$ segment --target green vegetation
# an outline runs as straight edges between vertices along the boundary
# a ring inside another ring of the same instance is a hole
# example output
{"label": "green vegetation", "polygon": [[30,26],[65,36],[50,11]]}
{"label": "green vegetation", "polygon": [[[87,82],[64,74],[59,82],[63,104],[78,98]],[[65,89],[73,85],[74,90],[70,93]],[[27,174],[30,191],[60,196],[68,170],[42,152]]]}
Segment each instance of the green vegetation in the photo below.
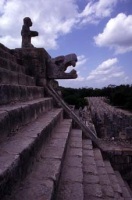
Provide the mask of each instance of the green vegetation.
{"label": "green vegetation", "polygon": [[85,97],[96,96],[104,96],[108,97],[109,100],[112,105],[120,107],[124,109],[131,110],[132,110],[132,85],[122,85],[118,86],[110,85],[107,87],[105,87],[101,89],[94,88],[96,89],[90,88],[81,88],[77,89],[60,87],[62,92],[62,95],[64,99],[67,103],[71,105],[75,105],[76,108],[83,107],[87,104],[86,100],[84,99]]}

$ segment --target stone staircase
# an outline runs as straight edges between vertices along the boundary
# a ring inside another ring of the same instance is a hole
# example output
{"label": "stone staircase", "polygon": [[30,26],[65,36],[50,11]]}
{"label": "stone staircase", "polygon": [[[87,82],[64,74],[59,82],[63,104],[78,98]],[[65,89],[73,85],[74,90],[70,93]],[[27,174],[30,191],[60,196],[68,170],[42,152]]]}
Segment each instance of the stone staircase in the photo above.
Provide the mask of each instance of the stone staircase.
{"label": "stone staircase", "polygon": [[65,200],[69,199],[84,200],[91,199],[89,200],[106,199],[128,200],[132,199],[131,191],[128,185],[122,178],[119,172],[113,170],[109,160],[104,159],[100,149],[92,143],[91,139],[85,138],[81,130],[74,127],[73,128],[72,119],[64,118],[64,108],[55,106],[53,98],[45,95],[44,87],[36,85],[36,81],[34,77],[27,75],[24,66],[20,64],[16,58],[9,49],[0,44],[0,135],[1,133],[0,142],[0,200]]}
{"label": "stone staircase", "polygon": [[118,171],[114,171],[109,160],[103,159],[103,157],[101,151],[97,148],[93,148],[91,140],[85,139],[83,141],[83,177],[84,195],[84,199],[91,199],[89,200],[98,199],[107,199],[109,200],[114,199],[119,200],[117,199],[124,200],[128,200],[132,199],[131,191],[127,184],[122,178],[119,172]]}

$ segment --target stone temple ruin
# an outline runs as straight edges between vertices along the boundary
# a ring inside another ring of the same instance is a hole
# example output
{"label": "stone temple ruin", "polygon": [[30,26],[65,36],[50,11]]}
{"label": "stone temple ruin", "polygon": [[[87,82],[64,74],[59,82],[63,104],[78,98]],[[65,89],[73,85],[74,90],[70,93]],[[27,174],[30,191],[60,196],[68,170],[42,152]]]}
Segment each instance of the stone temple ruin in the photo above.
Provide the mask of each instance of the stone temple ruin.
{"label": "stone temple ruin", "polygon": [[103,97],[90,97],[88,99],[90,110],[92,117],[92,119],[96,128],[97,133],[98,131],[98,136],[101,138],[116,138],[132,140],[132,114],[126,111],[113,107],[107,103],[107,99]]}
{"label": "stone temple ruin", "polygon": [[[104,123],[105,131],[99,127],[100,136],[107,135],[108,130],[110,130],[110,137],[113,137],[112,128],[109,124],[113,115],[108,116],[103,110],[103,107],[97,109],[102,109],[99,113],[93,105],[95,101],[99,101],[99,99],[88,99],[89,103],[89,116],[87,120],[87,127],[74,112],[63,100],[58,91],[58,83],[54,79],[68,79],[76,78],[77,74],[75,70],[67,73],[65,71],[69,65],[74,67],[77,61],[77,57],[74,53],[69,55],[52,58],[44,48],[34,48],[31,42],[31,37],[37,36],[39,33],[30,30],[32,23],[30,18],[24,18],[24,24],[22,30],[22,48],[13,49],[9,49],[0,43],[0,135],[0,200],[43,200],[82,200],[113,199],[124,200],[132,199],[131,186],[131,165],[132,163],[131,148],[114,145],[110,149],[107,142],[101,140],[96,131],[96,118],[100,119],[100,125]],[[115,114],[117,125],[119,120]],[[129,123],[128,118],[125,123]],[[124,130],[120,126],[120,131]],[[128,137],[128,132],[125,137]]]}

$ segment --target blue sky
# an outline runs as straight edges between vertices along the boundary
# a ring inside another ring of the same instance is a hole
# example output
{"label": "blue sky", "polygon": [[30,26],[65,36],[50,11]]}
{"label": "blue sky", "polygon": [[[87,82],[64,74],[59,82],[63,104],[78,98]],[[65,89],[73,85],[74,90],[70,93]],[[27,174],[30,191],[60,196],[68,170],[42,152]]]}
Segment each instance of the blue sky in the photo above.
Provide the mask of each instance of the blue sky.
{"label": "blue sky", "polygon": [[[58,0],[39,0],[35,1],[31,0],[0,0],[0,42],[10,48],[21,48],[21,37],[20,33],[23,22],[23,18],[27,16],[31,18],[33,22],[32,30],[37,30],[40,35],[31,41],[37,47],[42,47],[46,49],[53,58],[60,55],[65,55],[71,53],[76,53],[78,58],[76,69],[78,74],[78,78],[74,80],[63,80],[59,81],[60,85],[67,87],[81,88],[86,87],[101,88],[109,85],[110,84],[118,85],[123,84],[132,84],[132,0],[64,0],[66,1]],[[71,70],[72,66],[68,69]]]}

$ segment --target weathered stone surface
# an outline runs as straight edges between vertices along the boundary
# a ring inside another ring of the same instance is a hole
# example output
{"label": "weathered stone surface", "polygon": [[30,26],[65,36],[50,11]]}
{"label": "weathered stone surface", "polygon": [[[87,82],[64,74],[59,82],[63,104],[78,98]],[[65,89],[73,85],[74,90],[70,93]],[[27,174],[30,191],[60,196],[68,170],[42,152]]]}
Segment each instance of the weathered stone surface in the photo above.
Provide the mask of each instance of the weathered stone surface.
{"label": "weathered stone surface", "polygon": [[99,137],[108,139],[108,138],[112,140],[114,142],[115,139],[123,139],[121,140],[131,139],[132,135],[132,130],[131,128],[128,130],[131,130],[127,132],[127,127],[128,127],[132,127],[132,122],[131,118],[132,116],[130,112],[127,112],[123,110],[113,107],[107,103],[107,99],[104,97],[89,97],[88,100],[92,116],[93,121],[97,132]]}
{"label": "weathered stone surface", "polygon": [[80,148],[71,148],[70,152],[72,153],[69,153],[73,156],[82,156],[82,149]]}
{"label": "weathered stone surface", "polygon": [[28,76],[23,74],[18,74],[18,84],[21,85],[34,86],[36,85],[36,83],[33,77]]}
{"label": "weathered stone surface", "polygon": [[57,196],[57,200],[70,200],[68,199],[72,200],[76,199],[77,200],[81,200],[85,199],[83,197],[83,188],[82,184],[77,182],[73,183],[69,182],[65,182],[61,187],[61,189],[58,194]]}
{"label": "weathered stone surface", "polygon": [[51,159],[44,159],[44,158],[41,154],[40,157],[38,160],[39,164],[40,162],[41,164],[36,165],[33,172],[32,173],[32,177],[35,179],[49,179],[55,181],[57,180],[59,174],[61,169],[60,170],[61,160],[59,159],[55,159],[49,158]]}
{"label": "weathered stone surface", "polygon": [[98,174],[97,170],[96,165],[90,164],[89,165],[85,165],[83,166],[83,170],[85,173],[94,174]]}
{"label": "weathered stone surface", "polygon": [[[106,170],[106,169],[103,165],[102,167],[98,167],[98,173],[104,175],[107,173]],[[111,173],[111,170],[110,171]]]}
{"label": "weathered stone surface", "polygon": [[82,148],[82,143],[77,141],[72,141],[70,145],[72,147],[78,148]]}
{"label": "weathered stone surface", "polygon": [[5,69],[1,68],[0,69],[0,84],[10,84],[10,83],[14,84],[18,84],[18,74],[15,73]]}
{"label": "weathered stone surface", "polygon": [[6,52],[10,52],[10,49],[5,46],[1,43],[0,44],[0,49]]}
{"label": "weathered stone surface", "polygon": [[81,168],[79,167],[71,167],[69,166],[63,170],[63,181],[66,182],[78,182],[82,183],[83,178]]}
{"label": "weathered stone surface", "polygon": [[[94,153],[91,139],[83,140],[83,151],[82,148],[82,132],[78,129],[72,130],[72,120],[63,120],[63,109],[53,109],[53,101],[46,99],[38,99],[44,96],[44,87],[48,87],[52,83],[57,91],[58,83],[52,79],[56,78],[59,79],[76,78],[78,73],[74,70],[69,73],[65,72],[68,66],[75,66],[78,57],[74,54],[53,58],[42,48],[33,48],[31,41],[31,37],[39,35],[38,33],[30,30],[32,23],[28,17],[28,25],[25,18],[24,25],[22,29],[22,49],[11,50],[0,44],[0,73],[0,128],[1,132],[0,159],[0,199],[4,193],[9,194],[13,185],[30,171],[26,179],[19,185],[17,190],[13,192],[13,195],[7,197],[8,200],[25,200],[30,199],[35,200],[39,200],[43,199],[48,200],[54,199],[53,195],[54,191],[58,193],[57,200],[77,199],[76,200],[118,199],[122,200],[121,194],[124,193],[123,198],[131,198],[130,192],[125,185],[121,183],[122,188],[120,188],[116,177],[109,162],[104,163],[103,158],[99,149],[94,149]],[[123,122],[129,127],[130,119],[120,112],[115,112],[115,109],[105,107],[104,101],[100,106],[104,113],[100,112],[100,108],[95,109],[91,98],[90,100],[91,112],[98,128],[102,135],[107,136],[108,133],[117,135],[117,132],[121,133],[126,126],[121,127]],[[89,121],[82,126],[80,126],[85,134],[98,144],[95,128],[89,115]],[[120,157],[124,155],[120,148],[114,148]],[[128,154],[125,159],[123,156],[123,162],[129,162],[130,158]],[[79,123],[79,119],[73,113],[72,118]],[[2,104],[8,104],[11,103],[11,105],[2,106]],[[64,108],[70,110],[67,104]],[[10,136],[4,139],[3,135]],[[60,176],[60,183],[58,188],[58,182]],[[104,122],[106,127],[101,127]],[[130,137],[130,130],[127,131]],[[59,101],[64,101],[60,97]],[[99,101],[95,97],[95,102]],[[105,113],[110,112],[110,116]],[[119,113],[119,118],[115,115]],[[43,86],[38,88],[36,85]],[[38,150],[40,150],[37,156],[36,155]],[[127,148],[124,153],[128,152]],[[39,149],[43,145],[42,150]],[[117,161],[120,159],[116,157]],[[25,101],[20,103],[19,101]]]}
{"label": "weathered stone surface", "polygon": [[[75,129],[71,131],[71,132],[67,149],[66,156],[64,163],[64,167],[63,167],[60,179],[59,187],[57,193],[57,200],[63,200],[61,199],[68,200],[68,198],[73,199],[83,199],[83,188],[82,183],[83,179],[82,166],[82,148],[80,147],[78,148],[71,146],[73,139],[77,138],[79,139],[77,142],[79,145],[82,139],[81,137],[78,137],[77,133],[82,136],[82,135],[81,131],[78,131]],[[77,149],[79,150],[79,154],[77,153],[75,153]]]}
{"label": "weathered stone surface", "polygon": [[12,61],[7,59],[3,57],[0,57],[0,67],[4,69],[10,70],[15,72],[24,73],[25,73],[25,67],[21,65],[19,65],[16,61],[12,62]]}
{"label": "weathered stone surface", "polygon": [[[15,56],[11,54],[9,49],[8,48],[9,51],[4,50],[6,49],[1,49],[1,46],[0,48],[0,57],[5,58],[10,61],[15,62],[16,62],[16,60]],[[6,48],[6,47],[5,46],[5,48]]]}
{"label": "weathered stone surface", "polygon": [[5,104],[13,103],[11,104],[13,104],[19,101],[24,101],[31,100],[44,97],[44,89],[42,87],[30,86],[26,87],[28,86],[13,85],[9,85],[3,84],[5,85],[0,85],[0,105]]}
{"label": "weathered stone surface", "polygon": [[97,197],[101,198],[103,196],[100,184],[95,184],[97,183],[93,184],[89,183],[91,184],[85,184],[84,187],[84,196],[86,196],[86,199],[89,198],[91,199],[91,197]]}
{"label": "weathered stone surface", "polygon": [[72,72],[67,73],[65,72],[67,68],[67,67],[71,66],[75,67],[77,60],[77,56],[74,54],[70,54],[65,56],[60,56],[53,59],[49,59],[47,69],[47,74],[48,78],[53,79],[72,79],[77,78],[77,74],[75,70],[70,71]]}
{"label": "weathered stone surface", "polygon": [[127,188],[124,181],[121,176],[119,172],[117,170],[115,173],[117,177],[122,190],[122,196],[125,198],[129,198],[127,199],[131,198],[130,199],[132,198],[130,193]]}
{"label": "weathered stone surface", "polygon": [[51,58],[49,54],[47,53],[45,49],[41,48],[24,48],[20,49],[17,49],[13,50],[13,53],[19,61],[20,59],[22,63],[25,67],[25,70],[26,74],[34,77],[37,85],[45,85],[42,83],[46,82],[46,73],[48,65],[47,64],[48,60]]}
{"label": "weathered stone surface", "polygon": [[94,157],[94,154],[92,149],[88,150],[90,149],[84,149],[83,151],[83,155],[86,156],[90,157]]}
{"label": "weathered stone surface", "polygon": [[104,167],[104,163],[103,160],[97,160],[96,163],[97,167]]}
{"label": "weathered stone surface", "polygon": [[[92,150],[93,149],[91,141],[87,143],[84,139],[83,141],[83,149],[90,150]],[[88,139],[88,141],[89,141],[89,140]]]}
{"label": "weathered stone surface", "polygon": [[122,195],[122,190],[117,178],[117,176],[116,176],[112,167],[109,161],[105,161],[107,162],[103,162],[105,163],[105,167],[107,172],[109,176],[110,181],[112,184],[112,186],[116,196],[119,197],[123,196]]}
{"label": "weathered stone surface", "polygon": [[24,23],[22,27],[21,33],[22,37],[22,48],[32,48],[33,46],[31,43],[31,37],[33,37],[38,36],[38,32],[36,31],[31,31],[30,28],[32,26],[32,22],[30,18],[29,17],[25,17],[23,20],[23,24]]}
{"label": "weathered stone surface", "polygon": [[25,186],[24,188],[22,183],[20,186],[19,192],[15,194],[15,191],[12,196],[7,196],[5,200],[7,199],[8,200],[8,199],[13,200],[18,200],[16,199],[23,200],[31,199],[34,200],[43,200],[41,199],[47,200],[51,200],[53,192],[54,184],[52,180],[43,180],[45,181],[40,180],[36,180],[36,182],[33,182],[33,179],[32,181],[28,181],[24,182]]}
{"label": "weathered stone surface", "polygon": [[71,167],[78,167],[82,168],[82,158],[79,156],[75,156],[69,155],[66,159],[66,165],[70,166]]}
{"label": "weathered stone surface", "polygon": [[[109,177],[105,168],[105,166],[102,155],[101,156],[101,151],[99,149],[95,149],[94,151],[94,155],[96,164],[99,177],[100,183],[102,190],[103,194],[106,198],[106,199],[110,197],[114,197],[114,191],[112,186],[112,182],[111,184]],[[101,168],[101,169],[99,172],[98,169]]]}
{"label": "weathered stone surface", "polygon": [[102,190],[105,197],[106,195],[106,199],[108,197],[113,197],[114,199],[114,192],[111,186],[112,185],[103,185]]}
{"label": "weathered stone surface", "polygon": [[111,185],[108,174],[99,174],[100,181],[102,185],[109,185],[107,186]]}
{"label": "weathered stone surface", "polygon": [[[52,199],[55,188],[55,186],[57,183],[59,175],[61,168],[61,162],[63,161],[63,157],[59,158],[52,159],[52,154],[47,158],[45,158],[45,154],[46,156],[49,152],[47,148],[49,145],[54,151],[54,146],[50,146],[51,142],[52,144],[52,138],[54,142],[52,135],[55,135],[60,134],[56,131],[55,133],[53,130],[53,126],[50,133],[48,134],[52,134],[50,140],[47,140],[47,141],[38,154],[36,160],[37,162],[34,163],[34,166],[30,173],[27,177],[16,189],[16,191],[14,190],[12,196],[6,198],[11,200],[18,199],[22,200],[21,199],[21,198],[26,200],[27,199],[39,200],[43,199],[50,200]],[[45,118],[41,119],[41,123],[40,125],[40,120],[38,120],[38,126],[39,128],[44,126],[43,123],[45,120],[43,119]],[[36,132],[35,127],[37,124],[36,122],[34,125],[30,127],[33,131],[34,133]],[[20,137],[27,137],[27,134],[25,129],[25,133]],[[30,136],[28,136],[30,141],[35,139]],[[61,123],[60,123],[56,130],[59,129],[62,125]],[[67,128],[67,130],[69,125],[69,132],[70,130],[70,124],[67,124]],[[43,135],[48,133],[47,131],[44,132],[46,133],[42,133]],[[63,123],[65,122],[67,123],[67,120],[64,120]],[[65,140],[65,144],[67,140],[67,138],[66,137]],[[38,138],[36,138],[36,143],[38,140]],[[48,115],[48,113],[46,117],[47,120]],[[61,147],[57,147],[61,149],[63,148]],[[38,135],[38,137],[43,138]],[[50,116],[53,116],[53,112],[52,115]],[[47,126],[46,123],[45,126]],[[21,142],[21,140],[18,141]],[[51,122],[51,117],[50,120]],[[64,152],[64,147],[63,150]]]}
{"label": "weathered stone surface", "polygon": [[[89,165],[90,164],[91,165],[95,165],[96,163],[95,162],[95,158],[91,156],[86,156],[88,155],[83,154],[84,160],[85,161],[83,161],[85,165]],[[83,151],[83,153],[84,153],[84,152]]]}
{"label": "weathered stone surface", "polygon": [[74,141],[76,137],[76,139],[79,138],[81,139],[82,137],[82,132],[81,134],[80,129],[73,129],[72,132],[72,139],[74,136]]}
{"label": "weathered stone surface", "polygon": [[0,84],[8,84],[12,83],[12,85],[24,85],[31,86],[35,86],[35,82],[34,78],[21,73],[10,71],[2,68],[0,68]]}
{"label": "weathered stone surface", "polygon": [[65,149],[61,148],[61,149],[57,147],[52,148],[54,147],[46,147],[47,154],[43,156],[45,157],[43,158],[49,158],[50,157],[56,159],[60,159],[62,157],[63,151]]}
{"label": "weathered stone surface", "polygon": [[50,141],[48,146],[51,147],[60,147],[64,148],[65,146],[65,138],[61,139],[63,138],[60,139],[58,138],[56,139],[52,139],[52,141]]}
{"label": "weathered stone surface", "polygon": [[100,184],[98,175],[90,174],[85,174],[84,179],[84,183],[91,184]]}
{"label": "weathered stone surface", "polygon": [[[45,124],[44,123],[47,117],[51,116],[47,112],[47,115],[43,115],[40,117],[34,122],[25,127],[16,135],[10,140],[9,140],[1,145],[1,152],[3,152],[1,157],[0,158],[1,162],[0,160],[1,178],[5,180],[0,182],[0,198],[9,189],[7,188],[11,188],[16,180],[20,179],[23,175],[27,173],[27,170],[30,165],[33,158],[37,152],[37,151],[41,146],[44,141],[49,135],[55,126],[59,121],[59,117],[61,117],[61,109],[56,109],[58,110],[51,111],[52,115],[53,118],[50,118],[49,122]],[[31,157],[31,153],[32,151],[32,155]]]}
{"label": "weathered stone surface", "polygon": [[40,99],[23,103],[16,104],[11,106],[1,106],[0,109],[0,118],[1,136],[0,141],[4,139],[2,138],[5,137],[5,138],[10,135],[15,134],[19,129],[21,127],[36,119],[40,114],[49,110],[52,108],[52,104],[51,106],[47,107],[46,104],[51,104],[51,98]]}

